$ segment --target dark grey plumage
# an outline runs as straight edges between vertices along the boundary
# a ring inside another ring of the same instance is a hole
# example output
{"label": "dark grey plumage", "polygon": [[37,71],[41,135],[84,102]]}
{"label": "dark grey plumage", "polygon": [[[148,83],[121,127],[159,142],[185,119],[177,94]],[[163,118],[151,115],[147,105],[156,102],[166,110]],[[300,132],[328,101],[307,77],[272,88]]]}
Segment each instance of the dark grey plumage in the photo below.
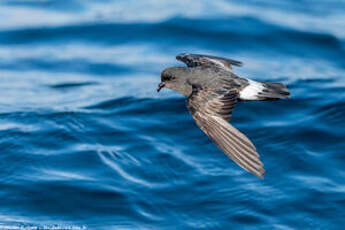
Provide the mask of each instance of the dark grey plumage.
{"label": "dark grey plumage", "polygon": [[231,59],[223,58],[209,55],[205,55],[191,54],[183,53],[176,56],[176,59],[185,63],[188,67],[207,66],[211,67],[214,66],[223,68],[231,70],[232,69],[231,65],[238,66],[242,66],[242,62]]}
{"label": "dark grey plumage", "polygon": [[217,145],[224,152],[241,167],[252,173],[262,179],[265,172],[263,164],[260,160],[260,157],[251,141],[238,130],[228,123],[231,117],[233,108],[238,101],[243,100],[272,100],[289,97],[289,92],[285,85],[278,83],[258,82],[236,76],[232,71],[231,65],[241,65],[241,62],[229,59],[206,55],[186,54],[180,54],[176,58],[186,63],[188,67],[173,67],[163,70],[161,76],[161,83],[159,84],[158,91],[164,87],[175,90],[188,97],[187,102],[187,107],[198,125]]}

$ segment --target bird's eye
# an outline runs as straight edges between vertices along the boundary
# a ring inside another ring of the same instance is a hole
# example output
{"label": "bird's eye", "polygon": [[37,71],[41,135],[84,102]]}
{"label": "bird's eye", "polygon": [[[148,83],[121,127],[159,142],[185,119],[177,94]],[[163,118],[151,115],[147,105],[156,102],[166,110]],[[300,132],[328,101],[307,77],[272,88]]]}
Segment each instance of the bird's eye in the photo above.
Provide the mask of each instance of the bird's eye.
{"label": "bird's eye", "polygon": [[170,75],[166,75],[162,77],[164,78],[161,80],[166,81],[170,81],[176,78]]}

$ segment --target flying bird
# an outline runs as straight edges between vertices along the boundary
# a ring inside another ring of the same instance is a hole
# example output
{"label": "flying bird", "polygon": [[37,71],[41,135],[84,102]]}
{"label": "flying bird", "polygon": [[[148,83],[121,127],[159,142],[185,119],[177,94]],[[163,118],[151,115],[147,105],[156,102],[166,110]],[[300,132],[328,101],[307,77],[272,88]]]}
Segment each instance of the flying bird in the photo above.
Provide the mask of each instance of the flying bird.
{"label": "flying bird", "polygon": [[262,179],[265,172],[264,166],[256,149],[252,142],[243,134],[229,123],[235,104],[240,101],[267,100],[275,100],[289,97],[290,93],[286,86],[282,83],[260,82],[237,76],[233,73],[232,66],[243,66],[240,61],[215,56],[183,53],[176,56],[176,59],[185,63],[188,67],[171,67],[163,70],[161,74],[161,82],[158,86],[157,91],[159,92],[163,87],[171,89],[176,91],[187,97],[187,107],[197,124],[205,134],[209,136],[223,152],[241,167],[253,174]]}

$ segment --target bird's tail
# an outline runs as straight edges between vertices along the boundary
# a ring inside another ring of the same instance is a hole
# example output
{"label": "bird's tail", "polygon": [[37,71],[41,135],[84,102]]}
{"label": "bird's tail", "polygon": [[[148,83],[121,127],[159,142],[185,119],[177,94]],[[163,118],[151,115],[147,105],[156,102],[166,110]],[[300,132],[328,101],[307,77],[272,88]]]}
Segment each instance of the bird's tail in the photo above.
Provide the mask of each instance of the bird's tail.
{"label": "bird's tail", "polygon": [[288,98],[290,94],[289,90],[287,88],[284,84],[280,83],[262,82],[258,82],[250,80],[249,81],[249,85],[244,88],[240,91],[240,99],[245,100],[277,100],[283,98]]}

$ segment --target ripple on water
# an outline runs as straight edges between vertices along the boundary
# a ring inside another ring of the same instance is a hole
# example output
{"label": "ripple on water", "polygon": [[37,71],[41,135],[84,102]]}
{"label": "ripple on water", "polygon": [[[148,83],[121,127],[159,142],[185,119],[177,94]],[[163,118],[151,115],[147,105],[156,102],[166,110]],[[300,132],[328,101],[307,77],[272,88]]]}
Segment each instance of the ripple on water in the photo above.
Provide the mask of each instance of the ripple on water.
{"label": "ripple on water", "polygon": [[[5,19],[0,21],[0,224],[38,226],[49,224],[85,225],[91,229],[323,229],[338,229],[344,224],[345,184],[343,168],[345,167],[343,138],[345,110],[344,71],[344,4],[333,0],[324,2],[266,1],[194,1],[191,7],[181,0],[172,2],[149,0],[144,2],[124,1],[77,1],[1,1],[0,9]],[[170,66],[181,65],[173,57],[180,52],[206,53],[242,60],[245,67],[233,69],[240,76],[248,76],[260,81],[284,82],[292,93],[288,100],[238,103],[234,111],[231,123],[249,137],[256,146],[267,171],[264,180],[259,180],[239,167],[224,155],[196,125],[186,107],[184,98],[169,90],[156,91],[161,70]]]}

